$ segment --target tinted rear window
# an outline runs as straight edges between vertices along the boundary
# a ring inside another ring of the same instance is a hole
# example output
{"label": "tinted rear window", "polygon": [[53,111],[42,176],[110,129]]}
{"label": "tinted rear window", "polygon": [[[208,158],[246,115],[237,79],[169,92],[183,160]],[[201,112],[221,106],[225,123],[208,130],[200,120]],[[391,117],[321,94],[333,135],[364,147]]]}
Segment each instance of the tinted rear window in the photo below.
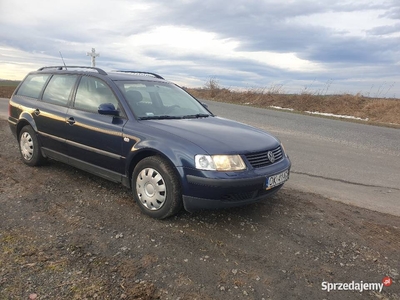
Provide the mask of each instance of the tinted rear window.
{"label": "tinted rear window", "polygon": [[28,75],[21,85],[16,94],[18,95],[25,96],[33,98],[38,98],[47,80],[50,76],[49,74],[35,74],[33,75]]}

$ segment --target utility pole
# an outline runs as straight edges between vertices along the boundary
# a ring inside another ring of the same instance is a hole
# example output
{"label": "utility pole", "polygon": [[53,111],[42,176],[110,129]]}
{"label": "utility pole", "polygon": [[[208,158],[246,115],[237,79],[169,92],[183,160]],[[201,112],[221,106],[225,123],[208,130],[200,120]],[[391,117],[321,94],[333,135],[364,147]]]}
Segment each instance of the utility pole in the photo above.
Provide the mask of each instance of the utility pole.
{"label": "utility pole", "polygon": [[91,67],[95,67],[95,63],[96,57],[97,57],[101,54],[95,52],[95,48],[92,48],[91,52],[87,52],[87,56],[91,56]]}

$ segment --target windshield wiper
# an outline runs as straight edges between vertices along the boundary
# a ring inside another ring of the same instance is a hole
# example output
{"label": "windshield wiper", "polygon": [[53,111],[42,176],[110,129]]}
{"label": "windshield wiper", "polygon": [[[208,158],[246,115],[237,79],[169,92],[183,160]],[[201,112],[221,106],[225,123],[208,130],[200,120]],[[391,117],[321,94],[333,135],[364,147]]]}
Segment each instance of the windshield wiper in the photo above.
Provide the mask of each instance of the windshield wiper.
{"label": "windshield wiper", "polygon": [[200,114],[186,115],[181,117],[185,119],[190,118],[203,118],[211,116],[210,114],[204,114],[198,113]]}
{"label": "windshield wiper", "polygon": [[159,116],[146,116],[140,117],[137,119],[142,120],[154,120],[171,119],[182,119],[182,117],[176,116],[165,115],[161,115]]}
{"label": "windshield wiper", "polygon": [[199,118],[203,118],[211,116],[210,114],[203,114],[199,113],[199,114],[186,115],[182,116],[172,116],[168,115],[150,116],[146,116],[140,117],[137,119],[142,120],[154,120],[173,119],[182,119]]}

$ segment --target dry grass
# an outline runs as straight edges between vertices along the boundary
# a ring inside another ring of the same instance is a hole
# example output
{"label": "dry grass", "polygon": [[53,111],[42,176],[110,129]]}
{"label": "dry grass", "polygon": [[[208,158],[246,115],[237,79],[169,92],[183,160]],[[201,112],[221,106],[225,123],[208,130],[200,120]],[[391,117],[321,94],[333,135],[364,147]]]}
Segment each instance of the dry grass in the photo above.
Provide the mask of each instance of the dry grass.
{"label": "dry grass", "polygon": [[273,106],[277,106],[285,108],[291,108],[299,112],[303,112],[307,111],[329,113],[340,115],[345,115],[357,117],[368,120],[373,123],[400,124],[400,99],[372,98],[366,97],[359,94],[353,95],[349,94],[335,95],[323,95],[310,93],[305,91],[299,94],[284,94],[280,86],[275,86],[268,89],[254,89],[240,92],[220,87],[217,82],[213,84],[207,84],[202,88],[192,89],[186,88],[187,91],[197,98],[252,106],[266,108]]}

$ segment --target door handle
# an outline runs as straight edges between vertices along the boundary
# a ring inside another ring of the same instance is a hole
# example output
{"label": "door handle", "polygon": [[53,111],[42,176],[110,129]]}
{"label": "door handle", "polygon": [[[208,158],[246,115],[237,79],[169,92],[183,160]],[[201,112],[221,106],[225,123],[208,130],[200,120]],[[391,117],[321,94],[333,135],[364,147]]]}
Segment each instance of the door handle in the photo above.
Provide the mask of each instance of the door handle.
{"label": "door handle", "polygon": [[70,126],[71,124],[71,126],[75,124],[75,121],[73,117],[71,117],[67,119],[66,121]]}
{"label": "door handle", "polygon": [[40,110],[38,108],[34,110],[34,114],[37,116],[41,115],[40,114]]}

